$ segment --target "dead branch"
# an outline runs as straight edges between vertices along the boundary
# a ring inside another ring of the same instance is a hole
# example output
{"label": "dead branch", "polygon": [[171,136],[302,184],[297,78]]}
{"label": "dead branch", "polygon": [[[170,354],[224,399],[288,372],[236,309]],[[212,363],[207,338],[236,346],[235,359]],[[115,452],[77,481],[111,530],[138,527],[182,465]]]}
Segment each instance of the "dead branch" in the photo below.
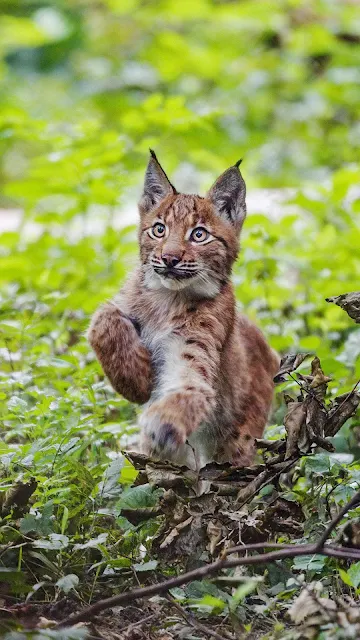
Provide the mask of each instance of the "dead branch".
{"label": "dead branch", "polygon": [[256,477],[246,486],[240,490],[237,496],[237,503],[239,503],[239,508],[241,507],[251,500],[262,488],[276,479],[283,473],[287,471],[297,462],[300,457],[300,455],[290,460],[286,460],[276,465],[276,470],[274,471],[274,464],[268,469],[266,469]]}
{"label": "dead branch", "polygon": [[360,403],[360,395],[355,391],[360,382],[359,380],[350,392],[337,397],[334,401],[332,406],[328,414],[326,430],[326,434],[328,437],[332,437],[338,432],[341,427],[356,411]]}
{"label": "dead branch", "polygon": [[[77,613],[71,615],[60,622],[55,628],[60,628],[73,625],[86,620],[90,620],[95,615],[109,608],[127,604],[132,601],[166,593],[171,589],[195,580],[199,580],[223,570],[246,565],[257,565],[267,563],[273,563],[279,560],[315,554],[355,561],[360,561],[360,552],[330,545],[319,547],[319,543],[297,545],[258,555],[232,559],[222,558],[214,562],[165,581],[145,587],[134,589],[118,595],[101,600]],[[245,544],[241,549],[244,554],[248,550]],[[272,543],[264,543],[263,547],[272,546]]]}
{"label": "dead branch", "polygon": [[346,504],[332,520],[326,528],[323,534],[318,542],[318,546],[320,549],[324,546],[326,541],[330,536],[331,533],[336,527],[346,514],[349,511],[354,507],[360,502],[360,489],[354,495],[350,501]]}

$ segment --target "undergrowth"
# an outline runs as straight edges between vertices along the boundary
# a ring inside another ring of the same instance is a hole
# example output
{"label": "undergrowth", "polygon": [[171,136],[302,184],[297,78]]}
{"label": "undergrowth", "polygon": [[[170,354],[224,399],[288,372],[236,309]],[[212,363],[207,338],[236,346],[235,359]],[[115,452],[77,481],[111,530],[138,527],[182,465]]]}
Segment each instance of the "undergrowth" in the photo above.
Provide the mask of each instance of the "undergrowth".
{"label": "undergrowth", "polygon": [[[355,4],[315,2],[309,12],[296,3],[193,3],[192,14],[183,3],[167,1],[155,7],[137,2],[75,2],[67,8],[60,2],[7,3],[0,24],[1,85],[0,128],[2,206],[25,211],[18,228],[2,232],[0,247],[0,496],[0,629],[7,639],[84,637],[88,629],[53,630],[50,622],[100,598],[169,577],[191,566],[191,557],[166,560],[154,544],[163,522],[159,507],[164,491],[148,483],[134,486],[139,473],[121,451],[137,442],[137,409],[112,392],[84,337],[92,311],[115,293],[136,261],[137,246],[133,212],[134,184],[140,184],[149,146],[155,147],[164,166],[175,169],[186,188],[205,190],[214,176],[244,153],[243,173],[251,191],[256,187],[288,186],[281,213],[267,215],[255,203],[244,227],[241,253],[233,275],[239,307],[260,325],[274,348],[282,352],[316,352],[329,378],[328,400],[351,390],[360,377],[360,331],[341,309],[324,301],[326,297],[359,289],[359,168],[357,155],[358,57]],[[209,628],[240,637],[276,639],[295,632],[288,611],[306,584],[319,583],[318,592],[331,598],[347,597],[359,602],[360,565],[316,556],[289,560],[255,569],[243,568],[224,579],[194,582],[171,593],[176,605]],[[292,473],[265,487],[241,512],[234,526],[241,536],[240,521],[256,524],[263,507],[280,498],[292,514],[288,530],[268,532],[280,542],[313,542],[336,511],[350,499],[360,484],[359,415],[352,417],[333,439],[335,454],[319,450],[302,457]],[[203,638],[205,632],[183,619],[173,602],[161,599],[128,607],[98,621],[90,633],[96,637]],[[279,386],[272,418],[265,437],[274,441],[284,436],[285,392],[297,396],[299,383],[293,379]],[[342,624],[319,622],[312,638],[346,637]],[[138,523],[124,516],[130,510],[154,508],[154,516]],[[46,30],[46,17],[60,28]],[[121,213],[129,206],[131,227]],[[43,629],[32,630],[44,617]],[[157,30],[148,29],[156,19]]]}

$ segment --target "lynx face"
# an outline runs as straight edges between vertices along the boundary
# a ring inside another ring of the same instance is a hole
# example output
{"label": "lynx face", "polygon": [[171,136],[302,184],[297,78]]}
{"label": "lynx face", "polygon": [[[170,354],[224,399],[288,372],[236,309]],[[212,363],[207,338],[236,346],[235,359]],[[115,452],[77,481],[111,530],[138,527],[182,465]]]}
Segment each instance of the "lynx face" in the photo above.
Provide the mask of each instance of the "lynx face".
{"label": "lynx face", "polygon": [[213,210],[211,202],[198,196],[184,195],[174,195],[166,198],[160,206],[152,210],[142,218],[140,239],[141,259],[146,269],[148,285],[154,288],[161,286],[174,290],[178,290],[188,287],[202,291],[212,297],[217,294],[222,283],[227,280],[233,262],[237,255],[238,241],[231,225],[220,219]]}
{"label": "lynx face", "polygon": [[[237,256],[239,232],[245,215],[245,187],[237,166],[232,167],[218,180],[205,199],[196,195],[178,194],[169,181],[154,155],[151,156],[146,176],[143,196],[139,206],[141,217],[139,240],[140,244],[140,254],[147,287],[151,289],[167,288],[176,291],[186,289],[190,293],[204,297],[214,297],[229,277],[232,265]],[[237,195],[234,199],[234,189]]]}

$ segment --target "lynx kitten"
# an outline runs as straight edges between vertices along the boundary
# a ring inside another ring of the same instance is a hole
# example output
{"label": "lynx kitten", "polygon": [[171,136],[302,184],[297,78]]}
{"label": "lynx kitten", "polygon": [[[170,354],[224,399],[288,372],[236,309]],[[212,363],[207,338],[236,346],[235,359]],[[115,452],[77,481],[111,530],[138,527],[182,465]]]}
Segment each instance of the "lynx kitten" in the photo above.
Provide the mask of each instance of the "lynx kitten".
{"label": "lynx kitten", "polygon": [[226,170],[218,179],[205,197],[178,193],[167,177],[152,151],[139,206],[140,216],[139,242],[140,248],[140,265],[113,301],[105,304],[94,314],[89,331],[89,340],[114,389],[130,401],[145,405],[140,419],[142,452],[159,458],[172,460],[196,468],[210,461],[228,461],[236,466],[251,465],[255,452],[254,439],[262,436],[272,401],[274,376],[278,367],[278,359],[259,330],[245,317],[236,310],[235,298],[230,278],[232,266],[238,254],[240,231],[246,215],[245,184],[239,169],[240,162]]}

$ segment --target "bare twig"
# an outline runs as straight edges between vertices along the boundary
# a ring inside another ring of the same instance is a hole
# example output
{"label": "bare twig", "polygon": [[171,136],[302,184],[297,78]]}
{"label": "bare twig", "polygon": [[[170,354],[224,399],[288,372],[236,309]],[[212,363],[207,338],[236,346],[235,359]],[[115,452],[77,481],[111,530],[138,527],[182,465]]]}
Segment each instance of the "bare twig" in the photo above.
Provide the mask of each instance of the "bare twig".
{"label": "bare twig", "polygon": [[360,403],[360,396],[356,389],[360,383],[360,379],[354,386],[352,390],[347,394],[338,397],[334,400],[339,400],[343,398],[342,402],[335,408],[330,409],[326,426],[326,436],[330,437],[334,436],[341,427],[346,421],[349,418],[355,413]]}
{"label": "bare twig", "polygon": [[278,469],[274,472],[273,465],[262,472],[243,488],[239,492],[237,498],[238,508],[240,508],[247,503],[265,486],[277,478],[283,473],[287,471],[298,461],[301,456],[300,454],[290,460],[286,460],[278,463]]}
{"label": "bare twig", "polygon": [[142,626],[146,624],[155,618],[158,617],[158,613],[153,613],[138,621],[128,624],[125,625],[120,628],[119,631],[124,632],[128,632],[138,626],[142,625]]}
{"label": "bare twig", "polygon": [[293,544],[286,544],[271,542],[258,542],[260,543],[255,543],[239,545],[225,549],[223,553],[227,556],[236,553],[243,553],[251,551],[260,550],[265,548],[282,549],[287,549],[295,547]]}
{"label": "bare twig", "polygon": [[332,519],[332,520],[325,530],[323,534],[320,538],[317,545],[320,550],[324,545],[326,541],[329,537],[331,533],[346,514],[352,508],[358,503],[360,502],[360,489],[354,495],[350,501],[340,510],[336,517]]}
{"label": "bare twig", "polygon": [[[262,554],[233,559],[222,558],[214,562],[157,584],[131,590],[124,593],[101,600],[75,614],[71,615],[59,623],[56,628],[72,625],[85,620],[89,620],[95,615],[111,607],[127,604],[127,603],[144,597],[148,598],[158,594],[166,593],[171,589],[195,580],[201,579],[207,576],[217,574],[220,570],[249,565],[256,565],[275,562],[282,559],[299,557],[300,556],[317,554],[349,560],[360,561],[360,551],[347,549],[343,547],[334,547],[329,545],[320,547],[318,543],[297,545]],[[247,549],[246,544],[242,549],[244,553]],[[264,543],[264,548],[267,544],[271,547],[271,543]]]}
{"label": "bare twig", "polygon": [[[215,631],[207,627],[201,623],[192,615],[187,613],[180,604],[178,604],[174,598],[168,594],[166,594],[165,597],[168,601],[178,612],[188,624],[192,627],[197,629],[206,635],[216,639],[214,640],[224,640],[224,635],[220,635]],[[230,635],[226,637],[231,637]]]}
{"label": "bare twig", "polygon": [[333,418],[341,409],[346,402],[353,396],[357,388],[360,383],[360,380],[358,380],[353,387],[351,391],[347,394],[346,393],[343,402],[340,404],[338,406],[333,413],[331,417]]}
{"label": "bare twig", "polygon": [[285,448],[285,440],[281,439],[282,440],[269,440],[257,438],[256,440],[256,444],[258,449],[263,449],[267,451],[273,452],[277,452],[280,448]]}
{"label": "bare twig", "polygon": [[316,395],[313,389],[310,388],[309,385],[304,385],[296,378],[290,373],[289,372],[290,379],[291,377],[294,382],[296,382],[301,389],[301,390],[306,392],[309,395],[318,403],[322,410],[323,410],[327,415],[328,411],[325,405]]}

